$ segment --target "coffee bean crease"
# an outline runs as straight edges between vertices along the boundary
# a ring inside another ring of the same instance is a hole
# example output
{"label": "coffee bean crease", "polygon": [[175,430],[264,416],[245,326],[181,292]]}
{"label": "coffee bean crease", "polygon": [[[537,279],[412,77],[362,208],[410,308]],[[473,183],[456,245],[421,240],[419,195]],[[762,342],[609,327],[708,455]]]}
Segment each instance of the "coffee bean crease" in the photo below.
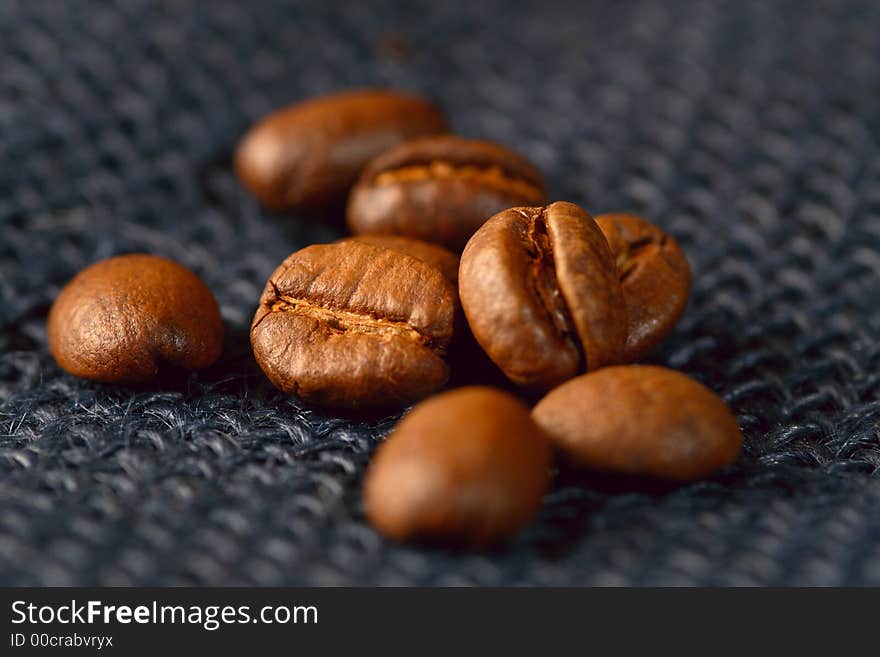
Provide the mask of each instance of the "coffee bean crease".
{"label": "coffee bean crease", "polygon": [[499,166],[481,167],[469,165],[459,165],[443,160],[436,160],[427,164],[407,166],[389,169],[377,173],[372,182],[374,186],[384,186],[400,183],[455,179],[472,181],[478,184],[505,190],[513,190],[517,193],[529,196],[539,196],[544,192],[541,188],[528,180],[503,169]]}
{"label": "coffee bean crease", "polygon": [[369,313],[362,313],[321,305],[305,299],[283,295],[270,305],[270,312],[290,312],[311,317],[334,333],[356,332],[365,334],[397,336],[412,340],[439,353],[444,351],[430,336],[422,333],[407,322],[385,319]]}
{"label": "coffee bean crease", "polygon": [[530,276],[530,283],[553,325],[559,333],[561,339],[567,342],[580,351],[580,346],[568,307],[558,283],[551,239],[547,231],[545,214],[546,208],[542,208],[537,212],[521,211],[522,216],[528,220],[527,239],[528,253],[532,260],[529,270]]}

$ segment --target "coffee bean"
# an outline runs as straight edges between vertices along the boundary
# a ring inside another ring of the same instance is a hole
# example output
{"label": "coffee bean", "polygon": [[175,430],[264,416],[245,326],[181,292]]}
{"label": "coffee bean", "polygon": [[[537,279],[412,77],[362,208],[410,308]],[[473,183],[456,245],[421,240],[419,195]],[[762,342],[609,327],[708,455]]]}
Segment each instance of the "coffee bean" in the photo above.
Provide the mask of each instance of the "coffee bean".
{"label": "coffee bean", "polygon": [[452,336],[456,304],[454,288],[438,269],[420,260],[395,251],[351,241],[312,246],[292,254],[270,275],[251,327],[251,341],[257,362],[277,388],[319,405],[354,408],[401,406],[426,396],[444,384],[449,372],[443,358]]}
{"label": "coffee bean", "polygon": [[343,201],[345,195],[369,160],[391,147],[410,138],[444,132],[447,128],[444,117],[436,107],[423,98],[398,92],[379,90],[358,90],[332,94],[300,103],[275,112],[253,126],[243,139],[236,155],[236,171],[243,184],[267,207],[277,210],[296,209],[317,210]]}
{"label": "coffee bean", "polygon": [[219,356],[222,348],[223,326],[217,302],[205,284],[187,268],[170,260],[152,255],[133,254],[114,257],[94,264],[81,271],[64,287],[52,306],[48,320],[48,336],[50,349],[57,363],[66,371],[76,376],[101,382],[134,383],[145,381],[155,376],[163,365],[187,369],[209,367]]}
{"label": "coffee bean", "polygon": [[420,240],[403,236],[380,234],[368,234],[345,238],[339,241],[355,241],[389,249],[415,257],[438,268],[457,290],[459,262],[458,256],[441,246]]}
{"label": "coffee bean", "polygon": [[462,306],[474,336],[489,356],[512,381],[539,391],[548,389],[581,372],[621,361],[626,334],[626,313],[616,266],[607,242],[593,219],[573,203],[557,202],[543,208],[511,208],[494,216],[471,238],[462,254],[459,285]]}
{"label": "coffee bean", "polygon": [[616,259],[627,312],[628,324],[625,361],[630,362],[641,359],[651,351],[672,331],[685,309],[690,291],[691,275],[686,257],[674,238],[640,217],[630,214],[605,214],[596,217],[596,221],[602,230]]}
{"label": "coffee bean", "polygon": [[354,233],[391,233],[409,236],[441,244],[459,253],[473,233],[492,215],[512,206],[539,205],[545,202],[544,182],[538,170],[523,157],[502,146],[486,141],[444,135],[417,139],[400,145],[380,155],[368,165],[350,196],[347,214],[349,226]]}
{"label": "coffee bean", "polygon": [[487,387],[467,387],[437,395],[417,405],[398,425],[379,448],[365,476],[364,499],[368,520],[385,535],[396,540],[438,541],[475,546],[485,546],[506,538],[529,521],[535,513],[548,486],[551,450],[546,439],[531,420],[527,407],[508,394]]}
{"label": "coffee bean", "polygon": [[572,379],[552,391],[535,406],[531,415],[568,461],[581,467],[630,475],[647,476],[679,481],[692,481],[708,475],[734,462],[741,448],[742,438],[736,419],[722,400],[705,386],[678,372],[661,367],[629,365],[610,367]]}

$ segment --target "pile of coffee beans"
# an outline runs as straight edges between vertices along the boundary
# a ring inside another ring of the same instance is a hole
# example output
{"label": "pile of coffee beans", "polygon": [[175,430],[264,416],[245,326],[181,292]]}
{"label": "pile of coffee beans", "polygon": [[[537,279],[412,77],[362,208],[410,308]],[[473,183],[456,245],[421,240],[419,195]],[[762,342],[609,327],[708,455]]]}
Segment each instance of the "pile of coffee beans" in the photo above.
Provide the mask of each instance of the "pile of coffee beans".
{"label": "pile of coffee beans", "polygon": [[[492,142],[450,135],[442,111],[423,98],[383,89],[336,93],[282,109],[253,126],[236,152],[235,167],[241,181],[268,209],[326,216],[343,210],[353,236],[297,250],[280,264],[266,283],[249,333],[255,360],[276,387],[309,403],[347,409],[398,409],[419,401],[379,447],[363,481],[366,515],[388,538],[487,546],[506,538],[531,520],[551,482],[554,452],[567,467],[684,483],[708,476],[736,460],[743,440],[735,418],[720,398],[695,380],[663,367],[634,365],[670,334],[686,307],[691,283],[688,262],[674,237],[631,213],[593,216],[572,202],[548,202],[542,173],[521,155]],[[62,291],[49,314],[49,344],[57,363],[71,374],[96,381],[127,383],[149,381],[164,367],[195,369],[210,365],[220,356],[223,328],[216,301],[203,282],[181,265],[150,255],[126,255],[100,262],[82,271]],[[473,344],[503,374],[511,391],[470,384],[431,396],[447,384],[456,363],[452,346]]]}

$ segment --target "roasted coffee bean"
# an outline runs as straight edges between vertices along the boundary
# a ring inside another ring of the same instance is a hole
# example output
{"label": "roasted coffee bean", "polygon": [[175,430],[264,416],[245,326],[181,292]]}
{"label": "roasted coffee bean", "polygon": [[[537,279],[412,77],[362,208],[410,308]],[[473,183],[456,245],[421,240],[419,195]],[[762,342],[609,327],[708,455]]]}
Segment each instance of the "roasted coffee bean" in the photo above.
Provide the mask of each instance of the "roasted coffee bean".
{"label": "roasted coffee bean", "polygon": [[489,356],[512,381],[539,391],[546,390],[581,372],[620,362],[626,337],[626,313],[616,266],[609,247],[598,226],[588,214],[572,203],[558,202],[543,208],[511,208],[492,217],[469,241],[462,255],[459,288],[462,306],[474,336]]}
{"label": "roasted coffee bean", "polygon": [[454,288],[438,269],[414,257],[391,250],[351,241],[311,246],[290,255],[269,278],[250,330],[255,358],[270,380],[281,390],[320,405],[353,408],[401,406],[421,398],[445,384],[449,371],[443,358],[452,336],[456,304]]}
{"label": "roasted coffee bean", "polygon": [[530,417],[527,407],[507,393],[485,387],[468,387],[440,394],[417,405],[398,425],[379,448],[365,476],[364,499],[368,520],[385,535],[396,540],[439,541],[463,545],[486,546],[504,539],[527,523],[537,510],[550,479],[551,447]]}
{"label": "roasted coffee bean", "polygon": [[457,289],[459,262],[458,256],[441,246],[420,240],[403,236],[379,234],[369,234],[350,237],[340,241],[351,240],[389,249],[415,257],[438,268]]}
{"label": "roasted coffee bean", "polygon": [[102,382],[125,383],[143,382],[155,376],[164,364],[175,368],[194,369],[210,366],[219,356],[222,348],[223,325],[216,299],[204,283],[188,269],[173,261],[152,255],[134,254],[114,257],[91,265],[75,276],[63,289],[52,306],[48,320],[48,336],[51,353],[62,368],[75,376]]}
{"label": "roasted coffee bean", "polygon": [[353,233],[390,233],[410,236],[441,244],[459,253],[473,233],[491,216],[509,207],[544,204],[545,200],[544,182],[538,170],[521,156],[502,146],[486,141],[444,135],[417,139],[400,145],[380,155],[368,165],[351,194],[347,211],[348,224]]}
{"label": "roasted coffee bean", "polygon": [[532,415],[537,424],[545,431],[567,461],[575,465],[595,470],[681,481],[692,481],[708,475],[734,462],[742,446],[742,436],[734,416],[722,400],[705,386],[676,371],[656,366],[623,365],[607,368],[572,379],[550,392],[533,409]]}
{"label": "roasted coffee bean", "polygon": [[596,221],[602,230],[616,259],[627,312],[628,327],[624,361],[629,362],[641,359],[651,351],[672,331],[685,309],[690,291],[691,273],[685,256],[675,239],[647,221],[633,214],[605,214],[596,217]]}
{"label": "roasted coffee bean", "polygon": [[256,124],[243,139],[236,155],[236,170],[243,184],[267,207],[277,210],[296,209],[315,210],[341,203],[363,168],[373,157],[399,143],[415,137],[445,132],[447,128],[445,118],[435,106],[423,98],[398,92],[378,90],[358,90],[338,93],[306,101],[275,112]]}

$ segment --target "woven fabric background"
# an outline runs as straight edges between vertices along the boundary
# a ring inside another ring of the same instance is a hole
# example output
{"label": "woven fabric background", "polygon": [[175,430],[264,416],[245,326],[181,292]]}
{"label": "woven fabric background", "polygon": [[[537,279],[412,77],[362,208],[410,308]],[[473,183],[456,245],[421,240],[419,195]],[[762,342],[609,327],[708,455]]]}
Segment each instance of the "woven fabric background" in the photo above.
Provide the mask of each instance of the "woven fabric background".
{"label": "woven fabric background", "polygon": [[[674,1],[488,2],[202,2],[2,0],[0,15],[0,583],[19,585],[258,584],[836,585],[880,584],[880,8],[877,2]],[[491,138],[524,152],[546,172],[554,198],[574,200],[595,213],[628,209],[643,213],[680,239],[696,277],[691,303],[679,328],[652,359],[697,377],[723,395],[739,417],[748,444],[738,465],[709,481],[667,490],[628,489],[569,474],[559,478],[538,519],[510,544],[490,553],[459,552],[388,544],[364,522],[359,489],[368,456],[396,419],[341,419],[304,408],[271,388],[253,362],[246,334],[262,285],[283,256],[309,243],[337,238],[339,227],[267,214],[241,189],[230,169],[231,153],[246,127],[271,109],[316,94],[368,84],[413,89],[437,99],[461,134]],[[60,287],[85,265],[120,252],[145,251],[172,257],[200,273],[219,299],[228,330],[226,353],[216,366],[182,380],[137,389],[89,384],[61,373],[46,350],[45,316]]]}

